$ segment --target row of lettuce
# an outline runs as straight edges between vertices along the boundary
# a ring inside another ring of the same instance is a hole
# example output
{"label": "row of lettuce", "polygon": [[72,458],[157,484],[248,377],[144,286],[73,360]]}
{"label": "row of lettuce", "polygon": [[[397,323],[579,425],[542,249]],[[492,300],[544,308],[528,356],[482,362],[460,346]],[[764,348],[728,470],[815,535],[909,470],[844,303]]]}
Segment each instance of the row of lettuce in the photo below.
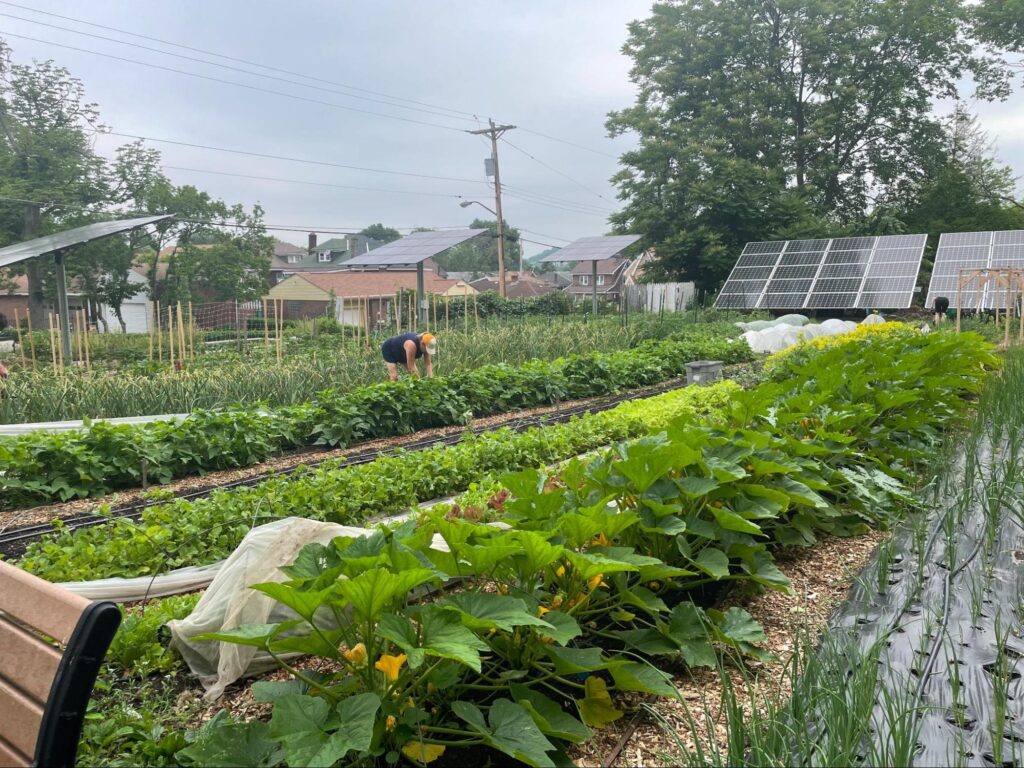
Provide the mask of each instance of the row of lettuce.
{"label": "row of lettuce", "polygon": [[[522,453],[504,464],[520,467],[459,504],[439,507],[396,529],[310,547],[287,570],[288,581],[254,587],[294,610],[298,618],[289,623],[241,627],[209,640],[253,645],[277,655],[293,679],[253,686],[254,697],[272,704],[270,721],[240,722],[224,711],[191,737],[191,744],[176,754],[186,764],[429,764],[449,751],[495,750],[529,765],[563,765],[569,748],[624,714],[617,706],[619,691],[678,695],[664,670],[717,664],[719,652],[757,657],[764,632],[745,611],[704,607],[714,601],[717,587],[737,583],[789,591],[787,578],[776,568],[772,554],[780,545],[812,545],[821,533],[845,535],[890,522],[906,505],[920,467],[955,426],[998,359],[979,337],[889,329],[850,342],[779,358],[769,367],[769,379],[748,393],[728,384],[684,394],[693,399],[673,420],[672,396],[655,399],[632,429],[606,426],[599,435],[592,419],[616,420],[615,411],[523,435]],[[407,476],[419,489],[402,500],[364,500],[362,507],[344,505],[350,485],[335,495],[317,483],[306,485],[291,505],[282,486],[276,514],[302,514],[350,522],[388,505],[439,494],[431,485],[453,467],[423,463],[418,453],[380,461],[381,472],[367,489]],[[531,467],[586,449],[570,432],[582,426],[606,442],[657,431],[551,471]],[[80,551],[76,564],[48,561],[42,548],[25,563],[47,576],[47,568],[78,567],[89,560]],[[440,589],[453,578],[462,579],[458,589],[428,603],[410,601],[416,589]],[[286,653],[312,654],[327,662],[290,667]],[[566,449],[527,454],[549,438]],[[330,473],[313,473],[297,482],[327,483]],[[431,549],[433,534],[441,534],[449,552]],[[469,501],[486,496],[488,501],[467,515]],[[146,572],[137,559],[130,573]]]}
{"label": "row of lettuce", "polygon": [[686,363],[700,359],[717,359],[731,364],[753,358],[744,340],[728,338],[727,329],[696,326],[661,340],[649,340],[628,351],[586,353],[553,360],[535,360],[518,366],[495,364],[429,380],[408,379],[367,386],[348,392],[326,391],[311,403],[268,410],[248,406],[218,411],[197,411],[183,421],[127,425],[98,421],[77,432],[35,432],[0,440],[0,509],[103,495],[114,490],[139,486],[145,477],[150,484],[165,483],[179,477],[256,464],[282,452],[317,445],[337,447],[434,428],[466,424],[472,418],[606,394],[662,382],[683,375]]}

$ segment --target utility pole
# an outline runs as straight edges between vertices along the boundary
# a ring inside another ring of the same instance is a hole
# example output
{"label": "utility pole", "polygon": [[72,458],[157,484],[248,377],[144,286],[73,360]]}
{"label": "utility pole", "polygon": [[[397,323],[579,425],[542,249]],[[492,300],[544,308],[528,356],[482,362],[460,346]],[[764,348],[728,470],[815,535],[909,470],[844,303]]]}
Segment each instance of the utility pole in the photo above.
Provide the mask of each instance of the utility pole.
{"label": "utility pole", "polygon": [[501,187],[497,145],[497,140],[507,131],[517,127],[513,125],[495,125],[493,119],[489,119],[489,129],[469,130],[465,132],[476,135],[488,135],[491,141],[495,196],[495,211],[497,219],[498,259],[498,277],[499,293],[500,297],[506,297],[505,252],[504,229],[501,201]]}

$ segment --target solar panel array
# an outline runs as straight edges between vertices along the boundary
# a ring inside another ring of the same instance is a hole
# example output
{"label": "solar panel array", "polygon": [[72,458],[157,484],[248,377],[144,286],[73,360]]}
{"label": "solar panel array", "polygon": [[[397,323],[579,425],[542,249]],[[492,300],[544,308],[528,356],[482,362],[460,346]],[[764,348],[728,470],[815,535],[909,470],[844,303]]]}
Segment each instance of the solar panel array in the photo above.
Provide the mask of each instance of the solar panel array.
{"label": "solar panel array", "polygon": [[923,234],[764,242],[753,242],[746,245],[715,303],[716,308],[751,309],[800,309],[905,308],[910,306],[927,236]]}
{"label": "solar panel array", "polygon": [[367,253],[344,262],[344,266],[376,266],[417,264],[488,231],[484,229],[459,229],[455,230],[414,232],[396,241],[386,244]]}
{"label": "solar panel array", "polygon": [[[932,306],[935,298],[940,295],[948,298],[952,307],[957,307],[957,288],[961,270],[1000,268],[1024,269],[1024,230],[957,233],[943,233],[940,238],[926,301],[927,306]],[[1006,289],[998,289],[994,283],[978,287],[977,282],[971,282],[961,293],[962,308],[1007,308]]]}
{"label": "solar panel array", "polygon": [[618,236],[597,236],[581,238],[573,242],[541,260],[545,262],[598,261],[613,258],[628,247],[641,239],[641,235],[620,235]]}
{"label": "solar panel array", "polygon": [[125,232],[173,217],[172,215],[159,215],[129,219],[94,223],[8,246],[0,250],[0,267],[5,267],[32,258],[86,243],[98,239]]}

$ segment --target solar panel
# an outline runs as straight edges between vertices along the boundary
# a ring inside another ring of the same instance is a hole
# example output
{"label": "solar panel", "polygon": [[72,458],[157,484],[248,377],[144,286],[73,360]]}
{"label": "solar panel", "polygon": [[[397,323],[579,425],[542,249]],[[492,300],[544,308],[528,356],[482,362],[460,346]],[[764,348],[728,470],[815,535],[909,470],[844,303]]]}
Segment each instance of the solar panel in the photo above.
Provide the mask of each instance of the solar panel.
{"label": "solar panel", "polygon": [[599,261],[615,257],[629,246],[639,241],[642,236],[638,235],[621,235],[617,236],[601,236],[581,238],[540,260],[544,262]]}
{"label": "solar panel", "polygon": [[715,303],[716,308],[747,309],[804,309],[905,308],[910,306],[927,236],[922,234],[747,243]]}
{"label": "solar panel", "polygon": [[440,231],[414,232],[396,241],[386,244],[367,253],[344,262],[344,266],[365,266],[408,265],[417,264],[488,231],[484,229],[459,229]]}
{"label": "solar panel", "polygon": [[98,222],[8,246],[0,250],[0,267],[4,267],[42,255],[48,254],[98,239],[131,230],[173,217],[169,214],[114,221]]}
{"label": "solar panel", "polygon": [[[926,301],[926,306],[933,306],[935,297],[942,296],[948,298],[952,308],[957,306],[958,286],[961,270],[1008,268],[1024,269],[1024,230],[945,233],[940,236]],[[961,306],[966,309],[1007,307],[1006,289],[999,290],[994,284],[982,285],[972,282],[964,287],[960,294]]]}

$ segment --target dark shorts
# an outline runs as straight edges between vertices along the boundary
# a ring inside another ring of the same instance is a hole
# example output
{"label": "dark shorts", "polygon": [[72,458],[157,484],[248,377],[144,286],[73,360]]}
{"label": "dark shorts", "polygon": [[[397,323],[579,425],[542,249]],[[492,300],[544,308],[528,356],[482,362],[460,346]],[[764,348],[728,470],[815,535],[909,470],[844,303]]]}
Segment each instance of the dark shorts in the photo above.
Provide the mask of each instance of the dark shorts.
{"label": "dark shorts", "polygon": [[382,354],[385,362],[391,364],[404,364],[406,361],[405,354],[402,355],[401,359],[396,359],[397,355],[393,354],[386,344],[382,348]]}
{"label": "dark shorts", "polygon": [[949,299],[946,297],[941,297],[936,297],[934,302],[935,308],[936,313],[945,313],[949,307]]}

